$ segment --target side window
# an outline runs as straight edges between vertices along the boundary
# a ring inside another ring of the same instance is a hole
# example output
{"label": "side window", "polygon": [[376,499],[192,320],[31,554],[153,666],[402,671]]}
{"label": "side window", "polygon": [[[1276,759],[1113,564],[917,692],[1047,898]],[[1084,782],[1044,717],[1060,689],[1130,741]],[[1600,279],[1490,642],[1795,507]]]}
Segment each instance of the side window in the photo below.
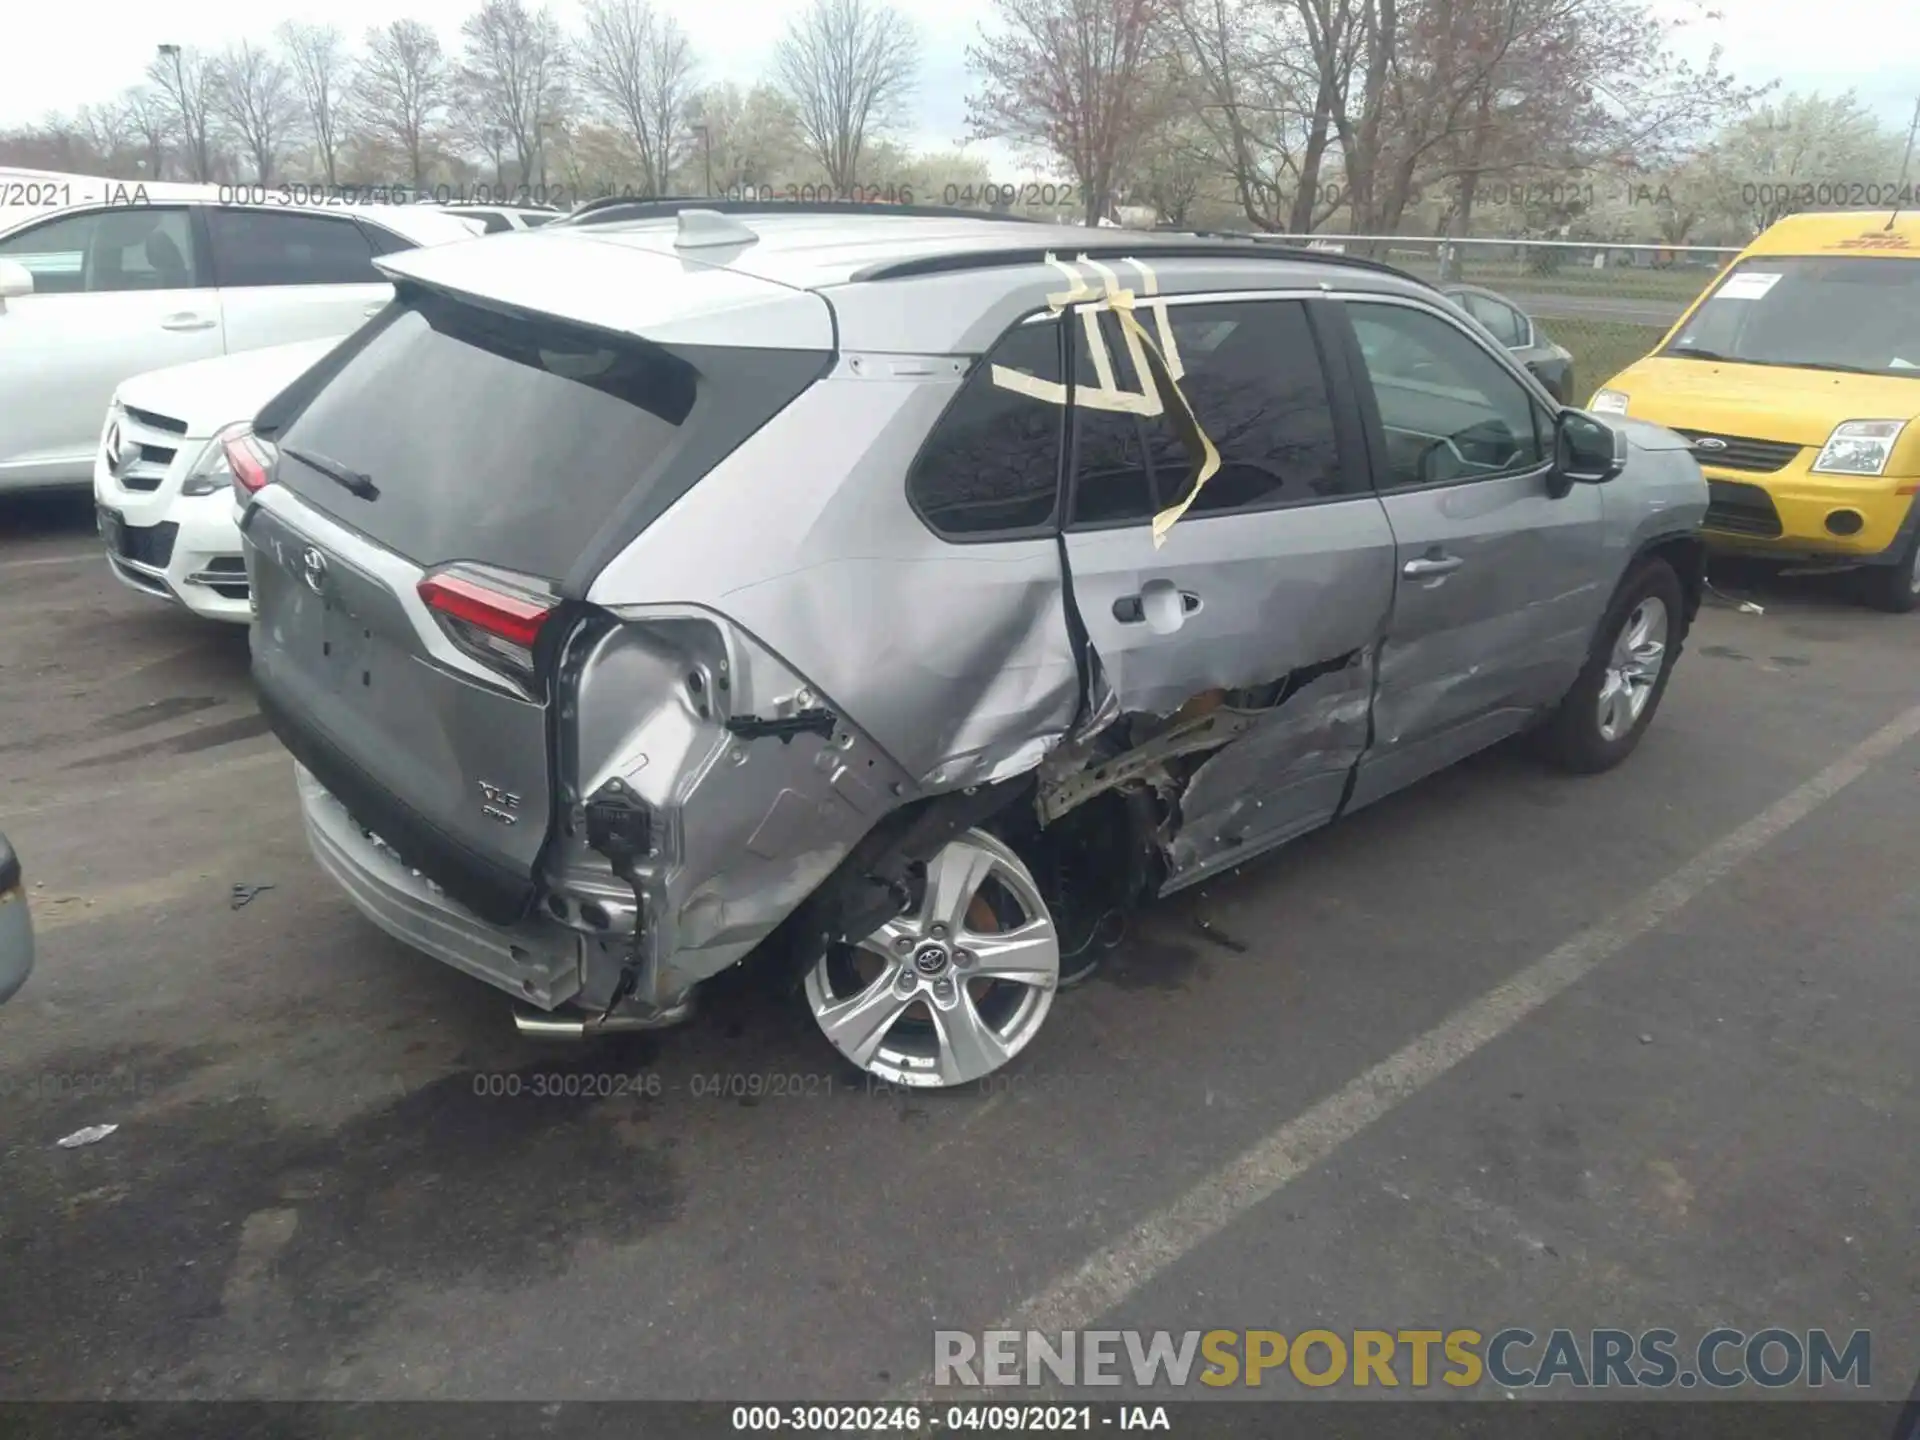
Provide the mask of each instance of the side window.
{"label": "side window", "polygon": [[[1100,380],[1082,316],[1074,314],[1068,327],[1073,343],[1073,371],[1081,402],[1073,407],[1075,474],[1072,489],[1070,525],[1091,527],[1127,523],[1146,523],[1157,509],[1148,458],[1149,431],[1144,419],[1129,413],[1095,408],[1085,403],[1085,392],[1099,387]],[[1140,391],[1111,317],[1100,316],[1102,340],[1116,389]]]}
{"label": "side window", "polygon": [[369,242],[374,256],[383,256],[416,247],[415,242],[363,220],[360,225]]}
{"label": "side window", "polygon": [[915,459],[907,481],[909,497],[929,526],[946,538],[987,539],[1003,533],[1028,531],[1049,524],[1055,515],[1064,412],[1061,406],[994,383],[992,369],[997,364],[1057,385],[1063,381],[1058,321],[1016,325],[972,370]]}
{"label": "side window", "polygon": [[1512,347],[1521,347],[1527,343],[1527,323],[1513,307],[1487,296],[1471,296],[1472,312],[1502,344]]}
{"label": "side window", "polygon": [[[1184,374],[1179,384],[1220,456],[1221,466],[1196,498],[1188,515],[1229,512],[1340,497],[1348,491],[1340,464],[1330,395],[1318,347],[1302,302],[1249,300],[1214,304],[1169,306],[1168,316]],[[1167,415],[1141,417],[1089,408],[1083,402],[1075,406],[1078,439],[1073,523],[1087,525],[1138,522],[1186,498],[1195,463]],[[1116,321],[1102,317],[1116,385],[1137,392],[1142,388]],[[1076,387],[1098,384],[1082,328],[1076,325]]]}
{"label": "side window", "polygon": [[23,265],[35,278],[35,294],[89,293],[190,288],[196,283],[191,225],[186,209],[142,206],[61,217],[0,241],[0,255]]}
{"label": "side window", "polygon": [[537,228],[545,225],[558,218],[556,214],[542,213],[528,213],[522,217],[527,228]]}
{"label": "side window", "polygon": [[216,280],[220,286],[233,288],[294,285],[378,283],[383,279],[371,264],[373,249],[363,230],[350,218],[220,207],[208,210]]}
{"label": "side window", "polygon": [[1533,467],[1544,459],[1530,392],[1460,326],[1433,313],[1397,304],[1351,301],[1346,305],[1373,385],[1386,442],[1385,463],[1378,478],[1383,489],[1449,482]]}

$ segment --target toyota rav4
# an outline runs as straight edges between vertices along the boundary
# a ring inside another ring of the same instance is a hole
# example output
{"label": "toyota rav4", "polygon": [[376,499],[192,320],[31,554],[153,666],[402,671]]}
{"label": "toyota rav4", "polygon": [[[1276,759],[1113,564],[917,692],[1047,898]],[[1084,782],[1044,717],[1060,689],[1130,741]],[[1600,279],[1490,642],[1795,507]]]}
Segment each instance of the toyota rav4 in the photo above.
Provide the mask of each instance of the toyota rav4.
{"label": "toyota rav4", "polygon": [[679,206],[609,206],[564,227],[382,258],[398,288],[390,306],[266,406],[229,449],[255,603],[253,666],[266,715],[297,759],[299,796],[316,859],[371,919],[402,940],[517,997],[523,1029],[572,1033],[665,1025],[686,1015],[701,984],[752,955],[786,959],[826,1039],[869,1076],[918,1087],[967,1085],[1018,1055],[1128,907],[1233,867],[1520,731],[1572,770],[1603,771],[1633,750],[1654,715],[1700,597],[1704,481],[1682,438],[1565,407],[1438,292],[1389,268],[1332,255],[1171,234],[1124,235],[933,210]]}

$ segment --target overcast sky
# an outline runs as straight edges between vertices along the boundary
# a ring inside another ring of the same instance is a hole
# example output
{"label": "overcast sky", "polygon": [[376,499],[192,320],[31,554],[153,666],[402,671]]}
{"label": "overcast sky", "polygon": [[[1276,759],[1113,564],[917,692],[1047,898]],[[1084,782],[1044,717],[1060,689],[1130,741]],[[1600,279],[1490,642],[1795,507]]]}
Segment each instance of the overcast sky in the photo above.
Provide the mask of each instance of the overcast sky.
{"label": "overcast sky", "polygon": [[[368,26],[408,14],[434,24],[451,47],[472,0],[182,0],[162,6],[150,0],[86,0],[85,5],[23,4],[11,7],[4,79],[0,79],[0,126],[33,122],[48,112],[108,98],[139,78],[157,42],[218,49],[244,36],[265,38],[282,19],[325,20],[356,37]],[[1891,125],[1906,129],[1920,88],[1920,7],[1891,0],[1723,0],[1729,19],[1693,27],[1686,50],[1702,54],[1713,40],[1724,45],[1729,63],[1746,80],[1780,79],[1786,87],[1836,92],[1851,87]],[[923,49],[914,143],[920,148],[943,148],[959,142],[964,130],[965,49],[990,11],[989,0],[895,0],[919,27]],[[688,29],[703,63],[703,79],[750,82],[765,72],[773,43],[804,0],[655,0]],[[574,0],[559,0],[558,11],[570,19]]]}

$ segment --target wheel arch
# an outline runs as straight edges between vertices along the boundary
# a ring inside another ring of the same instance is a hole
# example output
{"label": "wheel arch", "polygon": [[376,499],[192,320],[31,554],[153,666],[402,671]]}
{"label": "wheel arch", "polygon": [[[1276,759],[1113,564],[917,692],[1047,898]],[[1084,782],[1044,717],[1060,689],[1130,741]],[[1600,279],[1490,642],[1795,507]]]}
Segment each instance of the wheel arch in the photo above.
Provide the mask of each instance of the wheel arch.
{"label": "wheel arch", "polygon": [[1684,600],[1683,621],[1689,628],[1698,614],[1706,589],[1706,546],[1703,537],[1691,532],[1675,532],[1648,538],[1641,543],[1622,572],[1621,582],[1645,561],[1657,559],[1669,565],[1679,579]]}

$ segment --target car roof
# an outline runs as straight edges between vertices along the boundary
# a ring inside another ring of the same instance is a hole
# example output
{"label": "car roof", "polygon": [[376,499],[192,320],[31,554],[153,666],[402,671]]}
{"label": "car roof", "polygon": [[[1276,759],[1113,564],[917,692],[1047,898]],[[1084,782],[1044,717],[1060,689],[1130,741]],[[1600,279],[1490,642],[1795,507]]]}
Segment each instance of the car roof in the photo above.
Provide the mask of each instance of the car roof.
{"label": "car roof", "polygon": [[1854,254],[1920,257],[1920,211],[1810,211],[1785,217],[1761,233],[1743,253],[1755,255]]}
{"label": "car roof", "polygon": [[[728,268],[798,289],[819,289],[902,273],[910,267],[989,268],[999,255],[1010,265],[1024,256],[1053,252],[1064,258],[1095,251],[1174,257],[1182,252],[1230,253],[1268,262],[1298,261],[1322,275],[1329,266],[1355,271],[1385,269],[1330,252],[1298,251],[1244,237],[1213,237],[1181,232],[1099,229],[966,212],[908,211],[896,206],[803,208],[794,206],[786,210],[737,211],[733,218],[757,238],[725,256]],[[723,246],[686,251],[676,246],[679,224],[676,212],[584,224],[577,216],[565,231],[609,244],[699,259],[717,255]]]}
{"label": "car roof", "polygon": [[[682,203],[615,207],[584,223],[579,213],[563,223],[491,236],[486,246],[385,256],[381,268],[424,284],[653,339],[704,331],[718,337],[706,343],[778,344],[754,331],[776,310],[806,332],[816,328],[797,302],[810,295],[831,299],[839,347],[935,354],[977,353],[1022,311],[1045,306],[1068,282],[1047,257],[1068,263],[1084,256],[1103,264],[1174,268],[1169,280],[1184,289],[1367,289],[1435,297],[1434,288],[1391,267],[1327,252],[1301,251],[1248,239],[1049,224],[965,212],[878,206],[821,206],[725,207]],[[1115,272],[1116,282],[1140,288],[1143,280]],[[699,325],[702,311],[726,320]],[[668,284],[647,284],[649,270]]]}
{"label": "car roof", "polygon": [[[0,237],[43,220],[104,210],[128,210],[191,204],[259,212],[289,212],[358,218],[381,227],[416,246],[432,246],[476,237],[483,233],[477,221],[425,205],[348,205],[293,201],[235,202],[218,198],[233,191],[227,187],[175,184],[138,186],[142,198],[126,199],[110,190],[86,200],[58,206],[8,207],[0,212]],[[131,182],[102,182],[130,195],[135,189]]]}

